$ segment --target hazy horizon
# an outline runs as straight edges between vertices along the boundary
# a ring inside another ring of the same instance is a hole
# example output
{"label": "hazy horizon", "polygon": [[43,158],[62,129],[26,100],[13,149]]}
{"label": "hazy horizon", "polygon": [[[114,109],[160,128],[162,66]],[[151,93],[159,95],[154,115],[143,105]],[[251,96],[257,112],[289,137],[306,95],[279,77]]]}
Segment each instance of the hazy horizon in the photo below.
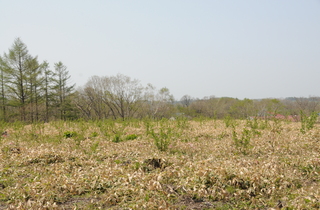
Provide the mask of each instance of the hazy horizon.
{"label": "hazy horizon", "polygon": [[194,1],[188,0],[166,1],[85,1],[79,2],[58,0],[50,2],[35,0],[19,1],[1,1],[0,6],[0,26],[2,30],[0,37],[0,52],[2,56],[12,46],[14,39],[19,37],[28,47],[30,54],[38,56],[40,62],[47,60],[52,68],[55,62],[62,61],[67,67],[73,82],[80,86],[85,84],[91,76],[110,76],[120,73],[139,80],[144,85],[150,83],[158,88],[167,87],[177,100],[186,94],[198,99],[208,96],[257,99],[268,98],[304,97],[319,96],[320,60],[320,1],[315,0],[303,1],[269,1],[265,0],[259,1],[250,0],[244,1]]}

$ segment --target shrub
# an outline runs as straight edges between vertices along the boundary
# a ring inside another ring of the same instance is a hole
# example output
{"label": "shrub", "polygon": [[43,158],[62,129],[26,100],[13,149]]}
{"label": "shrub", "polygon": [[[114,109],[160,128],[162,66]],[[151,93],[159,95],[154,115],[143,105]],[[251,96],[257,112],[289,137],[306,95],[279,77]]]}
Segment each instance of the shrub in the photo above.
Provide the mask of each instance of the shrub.
{"label": "shrub", "polygon": [[231,127],[235,127],[237,124],[238,123],[234,120],[236,119],[233,119],[230,115],[226,115],[228,116],[225,116],[223,120],[225,124],[226,128]]}
{"label": "shrub", "polygon": [[64,138],[70,138],[78,136],[77,132],[73,131],[65,131],[63,135]]}
{"label": "shrub", "polygon": [[304,134],[308,131],[314,128],[314,124],[316,123],[318,115],[316,112],[313,112],[308,118],[301,110],[301,127],[300,132]]}
{"label": "shrub", "polygon": [[99,146],[99,142],[94,142],[96,143],[92,144],[90,148],[92,153],[96,153]]}
{"label": "shrub", "polygon": [[246,124],[247,126],[253,129],[258,129],[259,128],[259,124],[257,119],[255,117],[252,119],[247,119]]}
{"label": "shrub", "polygon": [[151,123],[149,119],[145,119],[143,120],[146,131],[146,135],[149,135],[150,133],[150,128],[152,127]]}
{"label": "shrub", "polygon": [[161,151],[166,151],[171,142],[172,134],[173,134],[172,129],[169,125],[166,125],[162,122],[160,122],[160,127],[158,132],[154,132],[156,131],[152,128],[150,133],[152,137],[154,140],[155,146]]}
{"label": "shrub", "polygon": [[121,136],[120,134],[115,134],[112,140],[112,142],[118,143],[122,141]]}
{"label": "shrub", "polygon": [[127,135],[125,139],[128,140],[133,140],[138,138],[139,137],[135,134],[131,134]]}
{"label": "shrub", "polygon": [[249,130],[245,128],[244,128],[242,132],[240,137],[238,137],[238,135],[235,130],[234,128],[232,138],[234,141],[235,145],[239,150],[241,153],[246,154],[247,154],[247,151],[250,147],[250,141],[252,136],[252,132]]}
{"label": "shrub", "polygon": [[93,132],[91,135],[91,137],[97,137],[98,135],[98,133],[97,132]]}

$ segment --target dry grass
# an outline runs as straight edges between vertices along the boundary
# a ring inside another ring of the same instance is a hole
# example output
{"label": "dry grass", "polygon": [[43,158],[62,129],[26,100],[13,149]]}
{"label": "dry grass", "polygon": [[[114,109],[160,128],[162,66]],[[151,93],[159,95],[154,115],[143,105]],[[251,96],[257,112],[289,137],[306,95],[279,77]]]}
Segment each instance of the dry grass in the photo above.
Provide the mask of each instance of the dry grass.
{"label": "dry grass", "polygon": [[[319,125],[305,134],[300,133],[300,123],[269,122],[267,128],[257,129],[258,133],[250,138],[250,146],[243,148],[235,146],[232,127],[226,127],[223,121],[210,121],[192,122],[167,121],[175,132],[167,151],[159,151],[155,145],[151,135],[147,134],[144,122],[119,124],[101,123],[69,123],[55,122],[49,124],[21,126],[7,125],[8,136],[0,138],[0,209],[320,209],[320,136]],[[238,121],[235,130],[240,135],[243,128],[248,128],[245,121]],[[78,136],[70,138],[63,138],[64,131],[76,131]],[[123,141],[116,143],[112,141],[115,133],[121,133]],[[123,140],[126,134],[137,134],[138,138],[134,140]],[[99,135],[92,136],[94,132]]]}

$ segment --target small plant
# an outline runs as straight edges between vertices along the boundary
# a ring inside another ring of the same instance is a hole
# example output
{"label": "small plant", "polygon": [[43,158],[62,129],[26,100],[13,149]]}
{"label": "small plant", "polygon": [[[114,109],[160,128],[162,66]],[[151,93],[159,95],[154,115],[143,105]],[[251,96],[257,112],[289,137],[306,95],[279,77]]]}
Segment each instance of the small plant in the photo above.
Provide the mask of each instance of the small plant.
{"label": "small plant", "polygon": [[96,153],[99,146],[99,142],[94,142],[96,143],[92,144],[90,148],[92,153]]}
{"label": "small plant", "polygon": [[304,134],[308,131],[314,128],[314,126],[317,120],[318,114],[315,112],[313,112],[308,118],[301,110],[301,127],[300,131],[303,135]]}
{"label": "small plant", "polygon": [[262,134],[261,131],[255,130],[257,129],[252,129],[251,132],[253,136],[256,136],[261,137]]}
{"label": "small plant", "polygon": [[223,118],[226,128],[231,127],[235,127],[237,123],[236,123],[235,119],[234,119],[229,115],[228,115],[224,117],[224,120]]}
{"label": "small plant", "polygon": [[121,122],[121,125],[120,126],[113,124],[113,127],[110,129],[114,135],[113,136],[112,142],[118,143],[124,140],[124,138],[122,136],[124,135],[124,131],[127,125],[127,122]]}
{"label": "small plant", "polygon": [[261,120],[259,125],[259,129],[263,130],[269,127],[270,127],[269,123],[267,119],[263,120]]}
{"label": "small plant", "polygon": [[238,135],[235,130],[235,128],[233,131],[232,138],[234,141],[235,145],[239,150],[241,153],[246,154],[247,154],[247,151],[250,147],[250,142],[252,135],[251,131],[248,129],[244,128],[242,132],[240,138]]}
{"label": "small plant", "polygon": [[91,137],[97,137],[99,134],[97,132],[93,132],[91,135]]}
{"label": "small plant", "polygon": [[117,159],[113,161],[117,164],[121,164],[122,161]]}
{"label": "small plant", "polygon": [[146,135],[149,135],[150,133],[150,128],[152,127],[151,123],[149,119],[145,119],[143,120],[146,131]]}
{"label": "small plant", "polygon": [[115,134],[112,140],[112,142],[118,143],[122,141],[121,136],[122,135],[118,133],[116,134]]}
{"label": "small plant", "polygon": [[273,121],[271,128],[271,131],[275,133],[281,134],[282,130],[283,130],[281,121],[278,119],[274,118]]}
{"label": "small plant", "polygon": [[246,126],[250,128],[252,130],[250,130],[253,136],[260,136],[262,135],[260,131],[257,130],[260,129],[259,121],[255,118],[251,119],[248,119],[246,122]]}
{"label": "small plant", "polygon": [[166,151],[172,140],[173,134],[172,129],[170,126],[166,125],[162,122],[160,122],[160,127],[158,132],[155,132],[154,128],[153,130],[152,128],[150,133],[152,137],[154,140],[155,146],[161,151]]}
{"label": "small plant", "polygon": [[224,138],[228,136],[227,132],[224,131],[216,137],[218,140],[222,140]]}
{"label": "small plant", "polygon": [[70,138],[78,136],[78,133],[74,131],[65,131],[63,135],[64,138]]}
{"label": "small plant", "polygon": [[258,118],[253,117],[253,119],[247,119],[246,124],[247,126],[253,129],[258,129],[259,127],[259,123],[257,119]]}
{"label": "small plant", "polygon": [[177,127],[183,130],[186,129],[188,129],[190,126],[187,118],[185,117],[178,117],[176,123],[177,121]]}
{"label": "small plant", "polygon": [[134,170],[139,170],[140,166],[140,163],[139,162],[135,162],[134,167],[133,165]]}
{"label": "small plant", "polygon": [[135,134],[131,134],[127,135],[125,139],[128,140],[134,140],[138,138],[139,137]]}

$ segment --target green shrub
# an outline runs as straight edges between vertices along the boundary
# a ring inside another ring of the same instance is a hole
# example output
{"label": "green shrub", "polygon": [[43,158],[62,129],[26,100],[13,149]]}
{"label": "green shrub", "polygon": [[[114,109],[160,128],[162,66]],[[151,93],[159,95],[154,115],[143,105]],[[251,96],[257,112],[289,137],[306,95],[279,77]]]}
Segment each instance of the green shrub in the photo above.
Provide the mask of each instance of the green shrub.
{"label": "green shrub", "polygon": [[312,129],[313,129],[318,117],[318,114],[315,112],[313,112],[308,118],[301,110],[301,127],[300,132],[304,134],[308,131]]}
{"label": "green shrub", "polygon": [[97,132],[93,132],[91,135],[91,137],[97,137],[98,135],[98,133]]}
{"label": "green shrub", "polygon": [[143,120],[146,132],[146,135],[149,135],[150,133],[150,128],[152,127],[151,123],[149,119],[145,119]]}
{"label": "green shrub", "polygon": [[216,137],[218,140],[222,140],[224,138],[228,136],[227,132],[225,131],[224,131]]}
{"label": "green shrub", "polygon": [[234,119],[229,115],[225,116],[223,120],[225,124],[225,125],[227,128],[230,127],[235,127],[237,124],[236,120]]}
{"label": "green shrub", "polygon": [[271,131],[275,133],[281,134],[282,130],[283,130],[282,123],[279,119],[274,118],[273,121],[273,123],[271,125]]}
{"label": "green shrub", "polygon": [[247,127],[250,127],[252,129],[258,129],[259,128],[259,124],[258,120],[254,117],[253,119],[247,119],[246,123]]}
{"label": "green shrub", "polygon": [[125,139],[128,140],[133,140],[138,138],[139,137],[135,134],[131,134],[127,135]]}
{"label": "green shrub", "polygon": [[63,135],[64,138],[70,138],[78,136],[78,133],[74,131],[65,131]]}
{"label": "green shrub", "polygon": [[95,142],[95,143],[91,145],[90,149],[92,153],[96,153],[99,146],[99,142]]}
{"label": "green shrub", "polygon": [[252,132],[248,129],[244,128],[240,136],[240,138],[238,135],[235,130],[235,128],[233,131],[232,138],[234,141],[235,145],[239,150],[241,153],[246,154],[247,154],[247,152],[250,147],[250,141],[252,136]]}
{"label": "green shrub", "polygon": [[160,122],[160,127],[158,132],[156,132],[152,127],[150,133],[152,137],[154,140],[155,146],[161,151],[166,151],[171,142],[173,136],[173,132],[171,127],[163,122]]}
{"label": "green shrub", "polygon": [[179,119],[178,117],[176,121],[177,123],[177,128],[184,130],[185,129],[189,129],[190,126],[189,123],[188,119],[185,117],[179,117]]}
{"label": "green shrub", "polygon": [[122,141],[121,136],[120,134],[115,134],[112,140],[112,142],[118,143]]}

